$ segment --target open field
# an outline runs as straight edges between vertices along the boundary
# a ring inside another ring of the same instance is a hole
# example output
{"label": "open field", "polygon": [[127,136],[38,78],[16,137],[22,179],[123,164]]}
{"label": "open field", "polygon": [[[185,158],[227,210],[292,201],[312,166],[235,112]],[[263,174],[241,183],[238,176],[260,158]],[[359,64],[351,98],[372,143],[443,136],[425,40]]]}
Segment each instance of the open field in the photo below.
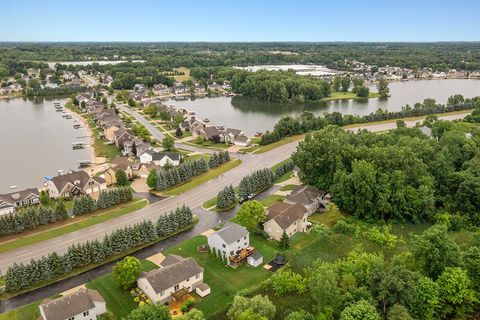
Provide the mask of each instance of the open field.
{"label": "open field", "polygon": [[78,216],[73,219],[68,219],[55,224],[42,226],[34,230],[35,232],[30,235],[17,237],[13,240],[5,242],[0,244],[0,252],[4,252],[56,237],[88,227],[98,223],[106,221],[140,209],[148,205],[148,201],[145,199],[137,199],[130,202],[106,209],[100,209],[88,214]]}

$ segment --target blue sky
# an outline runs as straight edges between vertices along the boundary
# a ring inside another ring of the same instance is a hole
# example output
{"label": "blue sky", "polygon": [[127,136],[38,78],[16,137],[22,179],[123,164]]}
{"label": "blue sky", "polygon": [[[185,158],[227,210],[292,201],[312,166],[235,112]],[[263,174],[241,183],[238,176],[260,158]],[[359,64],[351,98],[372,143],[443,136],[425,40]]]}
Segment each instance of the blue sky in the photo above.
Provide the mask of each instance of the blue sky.
{"label": "blue sky", "polygon": [[480,41],[480,0],[395,0],[332,0],[328,1],[284,0],[220,0],[129,0],[0,0],[0,41],[444,41]]}

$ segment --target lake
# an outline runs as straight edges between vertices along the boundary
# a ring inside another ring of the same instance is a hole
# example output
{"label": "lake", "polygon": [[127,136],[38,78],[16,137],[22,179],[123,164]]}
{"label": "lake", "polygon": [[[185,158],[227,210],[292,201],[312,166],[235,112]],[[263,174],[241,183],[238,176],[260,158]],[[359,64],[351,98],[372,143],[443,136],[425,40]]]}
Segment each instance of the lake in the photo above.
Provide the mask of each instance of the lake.
{"label": "lake", "polygon": [[90,148],[72,150],[72,142],[79,141],[89,143],[88,134],[86,128],[74,129],[75,119],[66,119],[61,116],[65,113],[56,111],[53,105],[55,101],[62,102],[62,106],[65,100],[26,100],[18,98],[9,100],[0,100],[0,142],[2,153],[0,160],[0,193],[13,192],[8,188],[13,185],[19,186],[18,191],[24,188],[41,186],[45,176],[55,176],[58,170],[78,169],[77,160],[92,160],[92,152]]}
{"label": "lake", "polygon": [[[365,115],[375,111],[379,108],[397,111],[407,104],[412,105],[417,102],[421,102],[427,98],[433,98],[440,103],[446,103],[449,96],[459,93],[469,98],[480,95],[480,80],[468,79],[443,79],[441,80],[423,80],[403,82],[393,82],[389,84],[391,96],[387,99],[369,99],[365,101],[353,100],[340,100],[324,102],[298,104],[274,104],[254,99],[239,97],[221,97],[179,101],[170,100],[167,103],[196,112],[198,119],[209,118],[214,124],[241,129],[248,135],[253,135],[258,131],[271,130],[276,122],[284,115],[298,115],[305,111],[309,111],[317,115],[336,111],[347,114]],[[375,85],[370,90],[376,91]]]}

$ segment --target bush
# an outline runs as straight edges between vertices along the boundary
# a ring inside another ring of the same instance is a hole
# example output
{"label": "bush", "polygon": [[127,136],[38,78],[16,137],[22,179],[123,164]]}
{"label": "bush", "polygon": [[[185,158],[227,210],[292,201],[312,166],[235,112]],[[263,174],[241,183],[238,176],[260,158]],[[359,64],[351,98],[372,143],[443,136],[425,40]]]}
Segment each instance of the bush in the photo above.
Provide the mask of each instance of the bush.
{"label": "bush", "polygon": [[337,223],[333,226],[333,230],[336,232],[342,233],[344,234],[348,234],[352,235],[356,233],[357,227],[350,221],[351,220],[346,218],[342,218],[337,221]]}
{"label": "bush", "polygon": [[397,243],[397,236],[391,234],[392,227],[391,225],[387,225],[380,228],[375,226],[366,231],[366,235],[369,240],[378,244],[386,247],[391,248],[395,247]]}

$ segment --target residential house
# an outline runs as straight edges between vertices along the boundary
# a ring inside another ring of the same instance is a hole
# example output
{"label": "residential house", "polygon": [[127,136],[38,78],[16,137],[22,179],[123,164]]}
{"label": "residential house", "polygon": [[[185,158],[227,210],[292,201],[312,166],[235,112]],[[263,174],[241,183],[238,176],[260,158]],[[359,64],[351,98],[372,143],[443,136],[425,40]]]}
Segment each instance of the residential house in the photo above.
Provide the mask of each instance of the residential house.
{"label": "residential house", "polygon": [[87,172],[82,170],[76,171],[71,170],[66,174],[62,174],[49,179],[46,183],[50,197],[55,198],[61,197],[68,198],[83,194],[91,194],[106,189],[106,183],[104,179],[100,177],[90,177]]}
{"label": "residential house", "polygon": [[183,94],[188,92],[188,88],[180,82],[175,82],[174,86],[173,87],[173,93],[176,94]]}
{"label": "residential house", "polygon": [[312,186],[306,185],[301,185],[303,186],[298,186],[293,189],[290,194],[286,196],[285,202],[291,204],[302,204],[307,210],[309,215],[310,215],[317,211],[324,211],[330,200],[330,195]]}
{"label": "residential house", "polygon": [[192,292],[202,285],[203,293],[206,289],[203,285],[203,275],[204,269],[192,258],[186,258],[176,255],[168,255],[160,264],[160,268],[141,274],[137,281],[138,286],[147,296],[150,300],[156,304],[166,304],[174,300],[179,301],[189,293]]}
{"label": "residential house", "polygon": [[31,189],[27,189],[6,194],[0,194],[0,215],[6,214],[14,212],[18,208],[28,205],[36,204],[40,203],[40,197],[38,189],[34,188],[29,188]]}
{"label": "residential house", "polygon": [[134,87],[134,91],[139,92],[145,92],[146,90],[145,86],[142,84],[135,84]]}
{"label": "residential house", "polygon": [[114,137],[115,144],[119,150],[124,148],[124,144],[127,140],[128,141],[135,139],[133,132],[122,127],[115,131],[115,139]]}
{"label": "residential house", "polygon": [[208,241],[208,245],[210,249],[213,253],[226,259],[228,264],[230,265],[230,257],[234,257],[240,253],[242,249],[246,249],[250,247],[249,240],[249,234],[248,230],[244,227],[234,223],[232,223],[219,230],[207,236]]}
{"label": "residential house", "polygon": [[107,186],[110,186],[116,184],[116,172],[120,170],[124,171],[129,179],[134,179],[135,173],[133,167],[135,163],[130,161],[127,157],[117,156],[111,161],[110,166],[104,173],[105,181]]}
{"label": "residential house", "polygon": [[130,155],[134,157],[138,157],[146,151],[151,149],[151,145],[149,143],[145,142],[142,140],[135,137],[133,139],[125,141],[123,145],[123,151],[122,151],[124,155]]}
{"label": "residential house", "polygon": [[154,94],[159,95],[165,95],[169,94],[171,90],[170,89],[167,85],[161,84],[155,84],[152,90]]}
{"label": "residential house", "polygon": [[227,129],[222,131],[220,135],[222,143],[223,142],[233,144],[236,137],[238,136],[242,136],[243,134],[243,132],[241,130],[237,129],[227,128]]}
{"label": "residential house", "polygon": [[246,147],[250,145],[251,143],[251,139],[248,137],[244,135],[240,135],[240,136],[235,137],[233,143],[234,144],[238,146]]}
{"label": "residential house", "polygon": [[276,202],[267,209],[267,220],[264,224],[264,231],[273,239],[280,240],[284,232],[290,237],[299,232],[305,232],[309,226],[309,222],[307,221],[308,213],[307,209],[301,203],[292,204],[281,202]]}
{"label": "residential house", "polygon": [[146,151],[140,155],[140,163],[145,164],[154,164],[162,167],[169,163],[177,167],[180,163],[180,155],[176,153],[170,152],[157,152],[153,150],[148,150]]}
{"label": "residential house", "polygon": [[193,130],[192,131],[192,136],[193,138],[197,138],[198,136],[202,137],[207,140],[210,140],[218,142],[221,141],[220,135],[221,135],[220,129],[219,131],[218,128],[213,126],[209,127],[205,127],[201,126],[202,127],[198,127]]}
{"label": "residential house", "polygon": [[101,315],[107,312],[106,303],[102,296],[95,290],[86,289],[82,288],[70,294],[54,300],[46,300],[39,305],[40,315],[40,320],[92,320],[96,319]]}
{"label": "residential house", "polygon": [[106,140],[114,142],[115,140],[115,135],[116,131],[122,128],[122,124],[119,122],[110,122],[112,123],[105,124],[104,127],[104,137]]}

